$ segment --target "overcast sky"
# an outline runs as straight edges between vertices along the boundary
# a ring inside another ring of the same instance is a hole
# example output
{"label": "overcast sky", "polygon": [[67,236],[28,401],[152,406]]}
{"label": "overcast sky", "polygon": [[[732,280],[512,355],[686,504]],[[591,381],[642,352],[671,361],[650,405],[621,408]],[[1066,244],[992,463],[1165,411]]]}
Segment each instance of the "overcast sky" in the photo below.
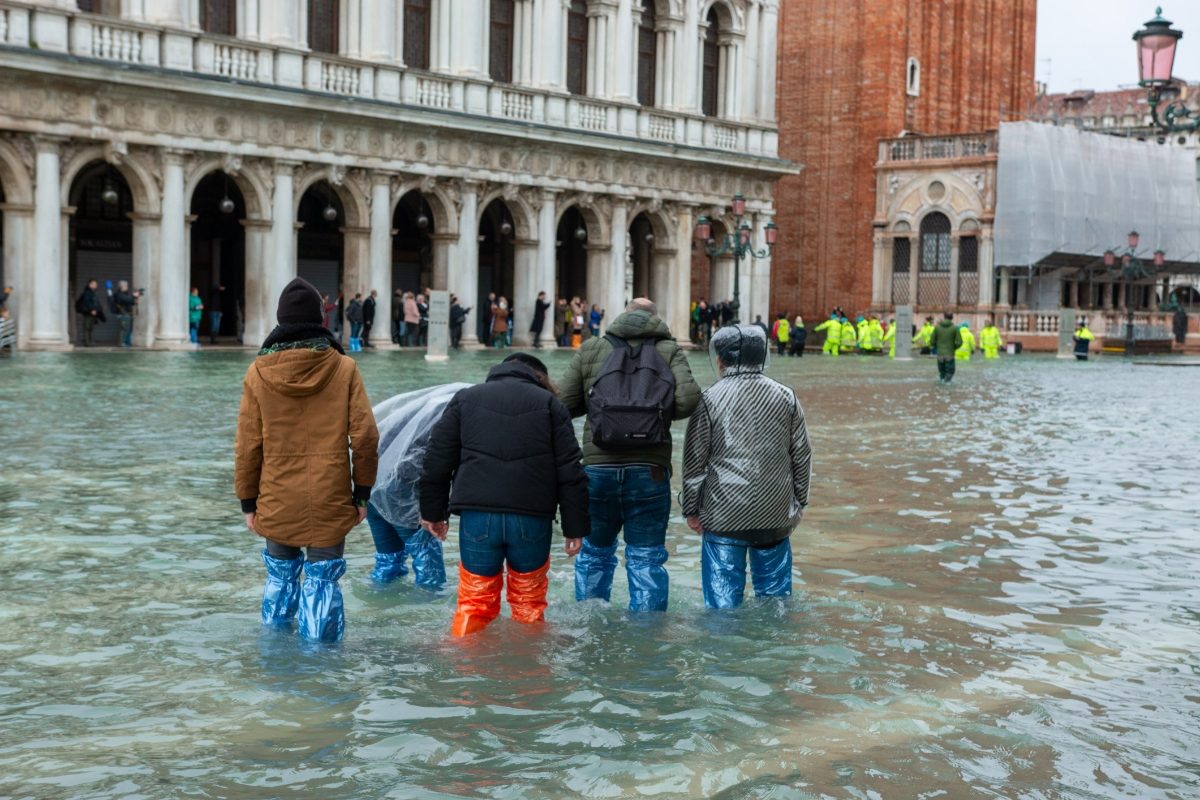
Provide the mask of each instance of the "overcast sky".
{"label": "overcast sky", "polygon": [[[1132,40],[1132,33],[1154,16],[1156,2],[1143,0],[1038,0],[1037,80],[1048,82],[1050,92],[1064,92],[1082,88],[1102,90],[1137,85],[1136,46]],[[1166,0],[1163,4],[1163,16],[1184,32],[1177,51],[1174,75],[1193,82],[1200,81],[1200,0]]]}

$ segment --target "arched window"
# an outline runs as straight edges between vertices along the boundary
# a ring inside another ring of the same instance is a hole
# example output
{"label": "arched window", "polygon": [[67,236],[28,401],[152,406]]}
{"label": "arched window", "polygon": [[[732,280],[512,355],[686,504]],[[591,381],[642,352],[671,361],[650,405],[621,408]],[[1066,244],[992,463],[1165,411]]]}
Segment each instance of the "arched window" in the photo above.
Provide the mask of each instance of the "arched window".
{"label": "arched window", "polygon": [[937,212],[926,215],[920,226],[920,246],[921,250],[920,271],[925,272],[949,272],[951,264],[950,221],[944,214]]}
{"label": "arched window", "polygon": [[701,110],[705,116],[717,116],[719,108],[719,43],[720,27],[718,13],[714,8],[709,11],[707,18],[707,24],[703,44]]}
{"label": "arched window", "polygon": [[920,62],[915,58],[911,57],[907,60],[906,69],[906,92],[908,96],[916,97],[920,95],[920,85],[921,81],[920,70]]}
{"label": "arched window", "polygon": [[314,52],[336,54],[339,50],[339,5],[338,0],[309,0],[308,9],[308,30],[309,48]]}
{"label": "arched window", "polygon": [[208,33],[232,36],[236,35],[236,25],[235,0],[200,0],[200,25],[202,30]]}
{"label": "arched window", "polygon": [[655,106],[657,54],[657,26],[655,0],[642,0],[641,17],[638,29],[637,50],[637,100],[643,106]]}
{"label": "arched window", "polygon": [[515,5],[514,0],[490,0],[489,72],[490,77],[497,82],[509,83],[513,82],[513,60]]}
{"label": "arched window", "polygon": [[404,0],[403,12],[404,16],[403,24],[404,28],[403,57],[406,66],[418,69],[430,69],[431,0]]}
{"label": "arched window", "polygon": [[571,0],[568,11],[567,29],[566,78],[566,88],[571,94],[583,95],[587,92],[586,77],[588,54],[588,25],[586,3],[582,0]]}

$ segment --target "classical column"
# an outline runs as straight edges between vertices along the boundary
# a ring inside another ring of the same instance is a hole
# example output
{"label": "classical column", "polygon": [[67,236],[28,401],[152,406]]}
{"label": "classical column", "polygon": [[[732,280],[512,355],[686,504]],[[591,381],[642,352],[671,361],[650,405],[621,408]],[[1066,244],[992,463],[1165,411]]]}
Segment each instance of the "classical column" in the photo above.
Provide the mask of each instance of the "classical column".
{"label": "classical column", "polygon": [[565,33],[566,23],[565,10],[561,0],[540,0],[534,5],[535,13],[533,41],[537,43],[537,56],[533,65],[535,82],[540,88],[565,90]]}
{"label": "classical column", "polygon": [[433,274],[433,289],[447,289],[449,280],[449,266],[452,261],[454,248],[458,241],[458,235],[447,233],[434,233],[429,236],[432,248]]}
{"label": "classical column", "polygon": [[70,345],[67,337],[68,289],[64,273],[66,253],[63,249],[63,215],[61,199],[60,149],[61,139],[36,137],[34,231],[32,269],[32,279],[28,288],[32,290],[33,327],[29,345],[36,349],[67,349]]}
{"label": "classical column", "polygon": [[160,248],[160,237],[161,215],[134,213],[128,214],[133,224],[133,244],[132,289],[136,291],[143,288],[149,289],[149,293],[141,298],[138,304],[138,313],[134,320],[133,342],[136,347],[154,347],[156,340],[156,333],[159,327],[158,310],[161,301],[157,297],[157,291],[155,271],[161,261]]}
{"label": "classical column", "polygon": [[738,56],[745,64],[739,63],[740,78],[742,85],[735,95],[740,103],[736,108],[734,116],[741,119],[756,119],[758,92],[757,82],[760,53],[760,14],[761,8],[759,4],[751,3],[746,7],[745,44]]}
{"label": "classical column", "polygon": [[297,274],[297,233],[295,213],[294,174],[299,162],[279,160],[274,163],[273,176],[274,181],[269,256],[265,280],[267,309],[270,325],[275,321],[275,305],[283,289]]}
{"label": "classical column", "polygon": [[32,308],[29,296],[32,284],[31,275],[33,269],[32,254],[33,243],[32,234],[35,206],[26,204],[0,203],[0,215],[3,219],[3,263],[6,267],[6,282],[13,286],[16,296],[9,301],[10,309],[14,314],[17,327],[18,346],[25,346],[29,339],[32,328],[32,319],[28,310]]}
{"label": "classical column", "polygon": [[[513,331],[513,344],[520,346],[528,346],[532,342],[529,330],[534,314],[537,291],[545,291],[537,289],[537,274],[538,262],[537,241],[530,239],[514,240],[514,293],[513,304],[520,312],[520,323]],[[552,326],[552,319],[549,324],[544,326],[542,336],[544,341],[547,332]]]}
{"label": "classical column", "polygon": [[921,265],[921,257],[919,249],[919,237],[915,234],[909,237],[910,266],[909,275],[909,304],[915,308],[919,305],[919,277]]}
{"label": "classical column", "polygon": [[513,52],[514,56],[513,75],[514,84],[529,85],[533,83],[533,34],[535,9],[533,0],[517,0],[514,4],[514,31]]}
{"label": "classical column", "polygon": [[442,37],[448,36],[450,44],[449,70],[453,75],[486,76],[488,72],[488,54],[489,4],[484,0],[441,0],[441,17],[448,30]]}
{"label": "classical column", "polygon": [[458,296],[461,304],[475,308],[464,327],[462,342],[467,344],[478,343],[477,329],[483,311],[478,306],[479,297],[478,280],[478,238],[479,228],[477,207],[479,186],[476,182],[462,181],[460,193],[459,236],[457,246],[457,263],[449,276],[450,291]]}
{"label": "classical column", "polygon": [[951,237],[950,269],[949,282],[949,305],[952,307],[957,307],[959,302],[959,271],[960,237],[956,234]]}
{"label": "classical column", "polygon": [[981,230],[979,241],[979,262],[978,267],[979,293],[978,300],[980,308],[990,308],[995,304],[994,251],[993,230],[991,225],[984,225]]}
{"label": "classical column", "polygon": [[1000,269],[999,292],[995,305],[1001,308],[1008,308],[1010,305],[1011,289],[1011,269],[1002,267]]}
{"label": "classical column", "polygon": [[636,26],[632,0],[617,0],[614,23],[611,34],[613,42],[614,55],[612,61],[613,73],[610,85],[610,94],[618,99],[630,101],[634,99],[636,60],[633,49],[637,40],[638,30]]}
{"label": "classical column", "polygon": [[543,190],[538,198],[537,215],[537,284],[534,292],[545,291],[552,307],[549,313],[553,314],[558,299],[555,292],[557,263],[556,230],[556,192],[552,190]]}
{"label": "classical column", "polygon": [[886,262],[886,241],[881,228],[875,232],[874,239],[872,283],[872,307],[876,309],[882,309],[890,303],[890,270]]}
{"label": "classical column", "polygon": [[761,121],[774,121],[776,114],[776,67],[777,61],[778,7],[772,3],[764,3],[760,13],[760,35],[758,53],[758,77],[756,89],[758,100],[756,112],[756,118]]}
{"label": "classical column", "polygon": [[167,150],[162,153],[163,182],[162,217],[160,223],[160,256],[152,282],[152,290],[156,295],[157,313],[156,346],[170,349],[184,346],[189,342],[188,319],[188,269],[190,260],[187,248],[186,212],[184,194],[184,154],[178,151]]}
{"label": "classical column", "polygon": [[245,219],[241,221],[244,230],[245,251],[244,262],[243,343],[252,346],[260,345],[274,326],[275,319],[273,307],[268,296],[269,257],[271,222],[260,219]]}
{"label": "classical column", "polygon": [[[371,290],[377,291],[373,332],[381,343],[390,344],[388,333],[391,318],[392,284],[392,255],[393,247],[391,191],[392,176],[387,173],[373,173],[371,190],[369,248],[369,264],[365,284],[366,298]],[[444,284],[438,284],[435,279],[434,288],[442,288]]]}
{"label": "classical column", "polygon": [[[356,293],[362,293],[364,300],[370,288],[370,244],[371,228],[367,227],[340,227],[343,238],[343,259],[342,290],[346,306]],[[350,325],[346,324],[344,329],[348,338]]]}
{"label": "classical column", "polygon": [[673,264],[670,265],[670,290],[671,304],[669,309],[665,310],[660,309],[660,316],[667,320],[673,336],[681,343],[690,343],[690,317],[692,246],[694,235],[694,216],[696,207],[691,205],[682,205],[678,207],[674,239],[675,250]]}
{"label": "classical column", "polygon": [[606,328],[624,309],[625,300],[633,298],[625,298],[629,226],[630,203],[623,199],[616,199],[612,205],[611,236],[611,245],[604,286],[604,293],[600,296],[602,305],[606,312],[605,320]]}
{"label": "classical column", "polygon": [[[773,216],[774,211],[755,214],[753,225],[753,244],[759,249],[768,250],[765,257],[750,260],[752,278],[750,290],[752,300],[749,319],[752,323],[755,315],[761,315],[769,327],[772,316],[770,285],[772,262],[772,252],[766,245],[766,224]],[[775,309],[775,311],[782,311],[786,309]]]}
{"label": "classical column", "polygon": [[678,41],[678,48],[674,65],[675,108],[686,111],[699,111],[700,104],[699,93],[701,81],[696,77],[701,75],[699,4],[688,2],[685,6],[682,36]]}

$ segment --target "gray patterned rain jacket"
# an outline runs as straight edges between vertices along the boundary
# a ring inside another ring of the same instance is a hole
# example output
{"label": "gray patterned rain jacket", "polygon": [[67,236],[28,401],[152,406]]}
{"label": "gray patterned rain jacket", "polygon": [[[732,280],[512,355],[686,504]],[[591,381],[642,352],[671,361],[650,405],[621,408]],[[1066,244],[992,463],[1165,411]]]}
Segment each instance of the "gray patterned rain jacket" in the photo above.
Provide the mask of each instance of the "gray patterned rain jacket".
{"label": "gray patterned rain jacket", "polygon": [[811,448],[802,410],[793,390],[765,376],[759,367],[729,367],[719,381],[704,392],[687,428],[683,459],[684,470],[682,507],[686,516],[699,516],[705,532],[740,539],[752,545],[772,544],[786,538],[799,523],[808,502],[811,467]]}

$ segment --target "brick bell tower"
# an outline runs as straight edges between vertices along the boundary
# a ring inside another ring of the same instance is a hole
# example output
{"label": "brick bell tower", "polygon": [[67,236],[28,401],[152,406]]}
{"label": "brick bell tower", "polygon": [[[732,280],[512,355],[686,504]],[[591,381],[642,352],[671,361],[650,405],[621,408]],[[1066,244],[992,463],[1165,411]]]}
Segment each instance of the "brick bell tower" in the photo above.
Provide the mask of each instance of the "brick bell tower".
{"label": "brick bell tower", "polygon": [[906,131],[924,134],[952,134],[995,129],[1000,121],[1024,119],[1035,98],[1036,0],[783,0],[779,31],[778,108],[781,156],[804,165],[802,174],[780,180],[775,197],[781,231],[772,266],[772,312],[800,313],[814,322],[837,304],[850,314],[868,309],[871,296],[877,141]]}

